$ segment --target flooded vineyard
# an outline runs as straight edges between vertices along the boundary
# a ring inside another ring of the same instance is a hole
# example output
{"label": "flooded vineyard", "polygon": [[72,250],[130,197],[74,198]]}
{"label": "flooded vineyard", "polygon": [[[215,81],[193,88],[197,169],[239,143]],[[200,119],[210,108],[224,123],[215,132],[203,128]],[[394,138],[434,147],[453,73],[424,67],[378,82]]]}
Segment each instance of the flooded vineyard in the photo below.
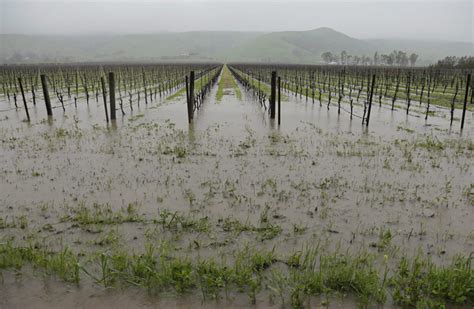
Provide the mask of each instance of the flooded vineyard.
{"label": "flooded vineyard", "polygon": [[[118,65],[6,66],[0,69],[0,307],[146,307],[296,307],[397,307],[472,306],[474,302],[474,273],[472,266],[474,247],[474,189],[473,160],[474,108],[468,72],[449,70],[368,68],[328,66],[216,64]],[[280,91],[272,94],[272,70],[278,74]],[[44,85],[49,93],[52,116],[47,113]],[[115,121],[110,108],[111,91],[115,91]],[[115,87],[111,88],[109,72],[114,72]],[[278,96],[280,108],[270,104]]]}

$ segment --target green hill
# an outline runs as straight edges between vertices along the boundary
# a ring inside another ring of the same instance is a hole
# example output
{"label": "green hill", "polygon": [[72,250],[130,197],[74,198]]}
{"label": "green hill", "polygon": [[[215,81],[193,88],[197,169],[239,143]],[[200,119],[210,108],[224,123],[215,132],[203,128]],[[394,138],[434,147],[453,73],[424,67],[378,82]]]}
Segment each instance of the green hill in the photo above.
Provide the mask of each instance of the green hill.
{"label": "green hill", "polygon": [[67,61],[129,61],[133,60],[140,61],[147,60],[152,61],[167,60],[171,61],[176,60],[208,60],[216,61],[228,50],[236,47],[248,40],[255,38],[261,34],[257,32],[187,32],[181,33],[163,32],[165,33],[147,34],[113,35],[79,35],[71,36],[49,35],[0,35],[0,62],[18,62],[15,60],[22,60],[19,62],[31,62],[48,60]]}
{"label": "green hill", "polygon": [[113,35],[78,35],[72,36],[50,35],[24,35],[6,34],[0,35],[0,63],[24,63],[52,61],[63,62],[90,61],[232,61],[255,62],[316,63],[321,63],[321,53],[328,51],[338,55],[344,50],[351,55],[372,57],[374,53],[389,53],[393,50],[403,50],[409,54],[414,52],[420,55],[418,64],[429,64],[448,55],[460,56],[465,55],[473,55],[473,43],[410,40],[364,40],[353,38],[329,28],[319,28],[307,31],[291,31],[267,33],[255,32],[230,32],[208,31],[175,33],[171,32],[148,34]]}
{"label": "green hill", "polygon": [[370,44],[361,40],[355,39],[329,28],[318,28],[318,29],[307,31],[297,31],[279,32],[264,34],[253,39],[230,51],[228,58],[234,61],[251,61],[274,62],[309,63],[321,62],[321,54],[327,51],[335,53],[339,53],[345,50],[350,53],[361,55],[365,53],[370,54],[374,50]]}

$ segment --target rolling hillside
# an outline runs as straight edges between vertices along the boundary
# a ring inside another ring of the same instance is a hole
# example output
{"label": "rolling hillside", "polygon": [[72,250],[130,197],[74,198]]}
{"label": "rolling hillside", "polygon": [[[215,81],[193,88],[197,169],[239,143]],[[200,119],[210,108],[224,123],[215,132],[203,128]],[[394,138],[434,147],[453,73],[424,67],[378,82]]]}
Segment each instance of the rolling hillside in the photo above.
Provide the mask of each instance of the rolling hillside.
{"label": "rolling hillside", "polygon": [[414,52],[420,55],[418,64],[429,64],[448,55],[474,55],[473,43],[454,42],[380,39],[376,40],[364,40],[353,38],[329,28],[319,28],[307,31],[293,31],[266,33],[254,32],[217,32],[209,31],[176,33],[170,32],[151,34],[113,35],[78,35],[74,36],[44,35],[0,35],[0,62],[5,63],[57,61],[62,62],[91,61],[228,61],[306,63],[321,63],[321,53],[328,51],[337,54],[344,50],[352,55],[372,57],[375,52],[388,53],[395,49],[410,53]]}
{"label": "rolling hillside", "polygon": [[360,55],[373,53],[374,48],[368,43],[364,41],[352,38],[342,33],[333,30],[329,28],[319,28],[314,30],[306,31],[276,32],[262,35],[255,38],[230,51],[228,56],[229,60],[238,61],[288,62],[303,63],[312,63],[321,61],[320,55],[328,50],[334,53],[339,53],[345,50],[351,54]]}

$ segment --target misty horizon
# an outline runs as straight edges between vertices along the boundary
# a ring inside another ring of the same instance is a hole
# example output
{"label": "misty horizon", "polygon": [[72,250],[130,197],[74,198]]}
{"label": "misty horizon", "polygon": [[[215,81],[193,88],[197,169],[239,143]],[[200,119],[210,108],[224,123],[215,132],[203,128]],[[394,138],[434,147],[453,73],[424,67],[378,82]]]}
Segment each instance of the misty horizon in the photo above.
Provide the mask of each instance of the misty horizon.
{"label": "misty horizon", "polygon": [[[303,30],[265,31],[252,31],[230,30],[199,30],[179,31],[165,30],[145,32],[99,32],[93,32],[71,33],[72,34],[64,33],[0,33],[2,35],[13,35],[36,36],[60,36],[71,37],[94,36],[124,36],[143,35],[166,34],[166,33],[173,34],[198,33],[249,33],[264,34],[288,32],[307,32],[317,30],[323,28],[328,28],[347,35],[337,29],[322,26],[313,29]],[[470,43],[474,44],[474,42],[458,40],[458,41],[446,39],[426,38],[411,38],[394,36],[361,38],[353,36],[348,36],[352,38],[364,40],[382,40],[386,39],[393,40],[402,40],[424,42],[422,41],[431,42],[440,42],[463,43]]]}

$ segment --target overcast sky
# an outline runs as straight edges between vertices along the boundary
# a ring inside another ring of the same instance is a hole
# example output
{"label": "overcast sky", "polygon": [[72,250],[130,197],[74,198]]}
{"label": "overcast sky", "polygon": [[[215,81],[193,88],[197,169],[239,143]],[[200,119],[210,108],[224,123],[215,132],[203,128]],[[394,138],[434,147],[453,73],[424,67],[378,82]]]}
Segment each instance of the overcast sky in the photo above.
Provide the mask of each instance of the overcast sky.
{"label": "overcast sky", "polygon": [[306,30],[322,27],[330,27],[357,38],[418,38],[473,42],[473,23],[474,13],[473,0],[444,0],[440,1],[418,0],[314,0],[310,1],[272,0],[239,1],[233,0],[134,0],[123,1],[105,0],[0,0],[0,33],[48,34],[135,33],[169,31],[219,30],[248,31],[265,31]]}

